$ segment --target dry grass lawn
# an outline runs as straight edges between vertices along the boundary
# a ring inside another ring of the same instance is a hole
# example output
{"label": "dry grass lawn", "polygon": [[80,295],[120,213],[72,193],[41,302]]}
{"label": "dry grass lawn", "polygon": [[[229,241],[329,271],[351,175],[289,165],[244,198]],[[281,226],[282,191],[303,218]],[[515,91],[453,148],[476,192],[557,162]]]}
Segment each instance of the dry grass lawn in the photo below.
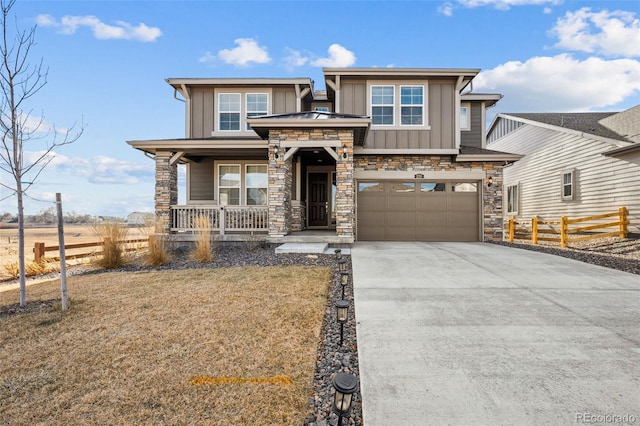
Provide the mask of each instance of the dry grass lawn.
{"label": "dry grass lawn", "polygon": [[[7,308],[18,300],[17,290],[0,293],[0,340],[0,423],[16,425],[73,424],[198,424],[301,425],[304,419],[311,394],[317,347],[331,275],[330,268],[306,267],[238,267],[231,268],[125,273],[107,273],[69,278],[70,311],[63,314],[57,306],[42,304],[40,309],[22,314],[6,314]],[[60,298],[59,281],[28,287],[29,303]]]}

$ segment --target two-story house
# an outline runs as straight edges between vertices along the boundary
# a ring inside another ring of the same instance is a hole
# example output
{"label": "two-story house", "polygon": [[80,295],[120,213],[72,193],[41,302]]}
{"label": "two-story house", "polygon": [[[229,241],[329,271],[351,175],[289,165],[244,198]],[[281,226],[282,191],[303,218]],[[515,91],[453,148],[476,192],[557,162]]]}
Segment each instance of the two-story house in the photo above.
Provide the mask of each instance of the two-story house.
{"label": "two-story house", "polygon": [[[130,145],[156,159],[155,206],[159,233],[181,233],[192,230],[195,216],[207,214],[219,239],[237,239],[250,233],[253,238],[261,233],[271,242],[285,241],[305,230],[325,230],[322,242],[350,243],[356,240],[477,241],[502,238],[502,168],[521,156],[486,150],[485,111],[502,97],[496,94],[476,94],[468,91],[479,69],[323,68],[326,90],[315,90],[313,80],[306,78],[168,78],[175,97],[185,103],[186,134],[184,139],[129,141]],[[177,204],[177,164],[187,164],[186,205]]]}

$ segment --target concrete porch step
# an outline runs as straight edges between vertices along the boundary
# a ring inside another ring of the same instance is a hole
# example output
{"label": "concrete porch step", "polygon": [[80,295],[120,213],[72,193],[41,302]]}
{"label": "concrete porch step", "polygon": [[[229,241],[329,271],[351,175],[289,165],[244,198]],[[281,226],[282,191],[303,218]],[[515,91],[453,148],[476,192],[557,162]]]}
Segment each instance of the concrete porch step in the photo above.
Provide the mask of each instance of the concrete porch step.
{"label": "concrete porch step", "polygon": [[321,254],[325,252],[328,247],[328,243],[285,243],[275,248],[276,254],[285,253],[308,253]]}

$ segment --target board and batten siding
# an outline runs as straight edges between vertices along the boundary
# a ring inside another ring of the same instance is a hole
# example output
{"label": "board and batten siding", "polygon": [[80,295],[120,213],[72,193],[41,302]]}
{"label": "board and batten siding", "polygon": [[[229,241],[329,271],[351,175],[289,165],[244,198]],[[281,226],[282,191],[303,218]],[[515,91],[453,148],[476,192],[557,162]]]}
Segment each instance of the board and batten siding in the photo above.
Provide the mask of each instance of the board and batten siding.
{"label": "board and batten siding", "polygon": [[215,174],[214,159],[205,159],[201,161],[189,163],[188,168],[188,202],[211,201],[215,200]]}
{"label": "board and batten siding", "polygon": [[470,104],[470,130],[461,130],[461,145],[473,147],[482,148],[482,136],[484,128],[484,124],[482,118],[482,104],[479,102],[465,102]]}
{"label": "board and batten siding", "polygon": [[[459,113],[456,107],[456,100],[454,83],[450,81],[430,80],[424,82],[428,96],[426,119],[431,129],[427,130],[413,129],[409,127],[394,129],[377,130],[374,125],[370,128],[364,148],[371,149],[455,149],[455,126],[454,115]],[[340,106],[340,113],[370,116],[368,95],[367,82],[362,80],[343,80],[341,85]],[[389,80],[388,84],[400,85],[403,81]],[[406,84],[420,84],[413,81]]]}
{"label": "board and batten siding", "polygon": [[[189,125],[191,130],[190,137],[195,139],[211,137],[214,127],[216,98],[214,88],[193,88],[190,95],[191,99],[190,103],[191,107],[190,121]],[[242,93],[243,97],[245,93],[252,92],[261,93],[267,91],[271,92],[269,97],[270,107],[270,113],[275,114],[292,113],[296,112],[296,96],[295,89],[288,87],[266,88],[262,87],[254,88],[249,88],[244,87],[236,89],[238,93]],[[228,88],[224,87],[225,92],[235,91],[232,88]],[[244,104],[244,97],[242,101]]]}
{"label": "board and batten siding", "polygon": [[[615,144],[531,125],[524,125],[489,145],[489,149],[524,155],[522,159],[505,168],[503,174],[505,193],[507,186],[520,185],[519,203],[517,219],[528,220],[537,215],[543,219],[556,220],[563,216],[575,218],[612,212],[623,206],[629,209],[630,231],[636,233],[640,232],[640,154],[615,157],[603,156],[603,152],[616,148]],[[573,200],[561,200],[561,184],[562,174],[574,169],[575,177],[575,196]],[[507,212],[505,195],[505,218],[512,216]]]}

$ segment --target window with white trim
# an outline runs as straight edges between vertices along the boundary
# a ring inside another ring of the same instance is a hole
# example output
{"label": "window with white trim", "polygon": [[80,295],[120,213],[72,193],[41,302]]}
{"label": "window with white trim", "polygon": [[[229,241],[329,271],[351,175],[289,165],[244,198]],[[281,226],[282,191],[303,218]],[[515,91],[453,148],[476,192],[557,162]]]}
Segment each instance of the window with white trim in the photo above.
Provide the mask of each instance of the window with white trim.
{"label": "window with white trim", "polygon": [[400,124],[408,126],[419,126],[423,125],[424,119],[423,120],[424,90],[424,86],[400,86]]}
{"label": "window with white trim", "polygon": [[213,136],[219,136],[233,132],[238,135],[256,135],[247,123],[247,118],[269,115],[270,111],[269,97],[270,91],[259,92],[240,89],[225,89],[225,91],[217,90],[215,95],[214,116],[214,122]]}
{"label": "window with white trim", "polygon": [[371,84],[369,87],[369,110],[373,127],[399,128],[418,127],[428,130],[428,123],[427,98],[428,86],[425,84],[411,84],[414,82],[408,82],[404,84]]}
{"label": "window with white trim", "polygon": [[511,185],[506,187],[507,199],[507,214],[518,214],[519,196],[519,185]]}
{"label": "window with white trim", "polygon": [[217,197],[219,205],[247,205],[256,206],[268,204],[268,164],[241,163],[221,163],[217,164]]}
{"label": "window with white trim", "polygon": [[241,97],[239,93],[221,93],[218,97],[218,123],[220,131],[240,131],[241,107]]}
{"label": "window with white trim", "polygon": [[371,113],[372,125],[388,125],[392,126],[394,123],[394,109],[395,97],[394,93],[395,89],[394,86],[371,86]]}
{"label": "window with white trim", "polygon": [[246,165],[245,172],[245,183],[246,205],[267,205],[267,201],[268,179],[267,175],[268,171],[268,166],[265,164],[261,164],[257,165]]}
{"label": "window with white trim", "polygon": [[[263,116],[268,114],[268,95],[265,93],[246,93],[246,114],[247,118],[259,116]],[[251,130],[251,127],[247,124],[246,126],[247,130]]]}
{"label": "window with white trim", "polygon": [[562,180],[561,195],[563,200],[573,200],[575,197],[575,170],[569,170],[562,173]]}
{"label": "window with white trim", "polygon": [[460,113],[460,129],[463,131],[469,131],[471,126],[470,123],[470,117],[471,111],[470,104],[461,104]]}

